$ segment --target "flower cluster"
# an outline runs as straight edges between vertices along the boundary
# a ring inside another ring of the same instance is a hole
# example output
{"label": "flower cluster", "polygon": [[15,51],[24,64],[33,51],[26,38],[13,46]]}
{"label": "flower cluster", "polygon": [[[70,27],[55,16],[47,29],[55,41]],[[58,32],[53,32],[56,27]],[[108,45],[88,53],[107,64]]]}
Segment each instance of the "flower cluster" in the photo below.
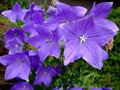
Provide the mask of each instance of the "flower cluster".
{"label": "flower cluster", "polygon": [[[25,23],[19,28],[12,28],[7,31],[4,36],[4,40],[5,46],[9,51],[9,54],[0,57],[0,63],[6,66],[5,79],[8,80],[15,78],[20,78],[26,81],[22,81],[16,84],[11,90],[18,90],[17,87],[21,90],[33,90],[33,86],[43,83],[48,87],[50,84],[52,80],[52,78],[61,73],[60,66],[57,65],[53,66],[52,65],[48,66],[44,66],[44,62],[49,59],[50,56],[56,59],[61,60],[60,56],[61,56],[65,57],[63,59],[64,66],[74,62],[79,59],[82,58],[92,66],[100,70],[103,66],[103,61],[107,59],[108,55],[106,51],[102,48],[105,44],[117,34],[118,28],[114,22],[108,20],[107,17],[110,11],[113,4],[112,2],[104,2],[97,5],[94,3],[92,8],[90,12],[87,13],[87,9],[85,7],[79,6],[70,6],[64,3],[58,2],[57,1],[55,7],[51,6],[50,6],[46,12],[45,12],[43,8],[34,4],[30,4],[30,8],[28,9],[22,9],[20,5],[17,3],[15,3],[14,7],[10,10],[3,11],[2,14],[3,15],[10,19],[10,21],[16,23],[20,20]],[[28,83],[30,82],[29,77],[35,68],[36,72],[36,75],[32,85]],[[29,50],[24,48],[26,44],[32,45],[35,49],[31,50]],[[83,90],[79,88],[75,88],[73,89],[69,89],[72,90]],[[62,49],[63,50],[63,56],[62,54]]]}

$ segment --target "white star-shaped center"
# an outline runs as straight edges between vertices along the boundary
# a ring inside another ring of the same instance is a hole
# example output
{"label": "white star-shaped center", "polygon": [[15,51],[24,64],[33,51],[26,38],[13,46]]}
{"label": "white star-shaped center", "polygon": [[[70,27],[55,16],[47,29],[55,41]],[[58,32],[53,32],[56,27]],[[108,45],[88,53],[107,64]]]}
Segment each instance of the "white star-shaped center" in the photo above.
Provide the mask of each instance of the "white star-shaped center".
{"label": "white star-shaped center", "polygon": [[87,37],[83,35],[79,37],[81,43],[84,43],[86,41]]}

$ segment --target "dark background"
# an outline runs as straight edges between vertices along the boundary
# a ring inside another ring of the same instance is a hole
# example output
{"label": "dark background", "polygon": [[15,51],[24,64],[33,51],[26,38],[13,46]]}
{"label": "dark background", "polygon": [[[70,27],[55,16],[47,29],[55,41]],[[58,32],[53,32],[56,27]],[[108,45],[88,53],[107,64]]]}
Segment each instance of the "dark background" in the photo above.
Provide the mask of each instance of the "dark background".
{"label": "dark background", "polygon": [[[58,1],[63,2],[72,6],[76,5],[80,5],[85,7],[89,9],[91,9],[91,8],[93,4],[93,2],[99,3],[102,2],[114,2],[113,7],[114,8],[119,7],[120,5],[120,0],[60,0]],[[44,3],[44,0],[30,0],[30,2],[35,2],[36,4],[40,4]],[[47,0],[48,6],[51,2],[51,0]]]}

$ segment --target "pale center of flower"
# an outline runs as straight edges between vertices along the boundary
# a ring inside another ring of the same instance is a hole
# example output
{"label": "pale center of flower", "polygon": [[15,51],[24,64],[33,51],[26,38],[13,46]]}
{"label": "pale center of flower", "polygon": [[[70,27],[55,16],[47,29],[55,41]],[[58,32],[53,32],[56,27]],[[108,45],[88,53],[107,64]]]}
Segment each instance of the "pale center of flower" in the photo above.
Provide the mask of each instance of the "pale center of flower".
{"label": "pale center of flower", "polygon": [[25,61],[22,59],[21,58],[18,62],[20,63],[18,64],[21,64]]}
{"label": "pale center of flower", "polygon": [[48,43],[51,44],[53,43],[53,40],[51,39],[45,41]]}
{"label": "pale center of flower", "polygon": [[19,43],[14,46],[17,48],[21,47],[21,44]]}
{"label": "pale center of flower", "polygon": [[83,43],[86,41],[87,37],[83,35],[79,37],[80,42]]}

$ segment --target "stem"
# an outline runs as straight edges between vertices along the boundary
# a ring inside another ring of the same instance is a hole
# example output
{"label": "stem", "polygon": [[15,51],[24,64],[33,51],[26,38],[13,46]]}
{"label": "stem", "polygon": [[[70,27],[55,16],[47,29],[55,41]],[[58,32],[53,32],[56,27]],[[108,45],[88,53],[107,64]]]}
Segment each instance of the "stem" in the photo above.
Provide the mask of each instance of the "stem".
{"label": "stem", "polygon": [[47,0],[44,0],[44,9],[46,12],[47,8]]}

